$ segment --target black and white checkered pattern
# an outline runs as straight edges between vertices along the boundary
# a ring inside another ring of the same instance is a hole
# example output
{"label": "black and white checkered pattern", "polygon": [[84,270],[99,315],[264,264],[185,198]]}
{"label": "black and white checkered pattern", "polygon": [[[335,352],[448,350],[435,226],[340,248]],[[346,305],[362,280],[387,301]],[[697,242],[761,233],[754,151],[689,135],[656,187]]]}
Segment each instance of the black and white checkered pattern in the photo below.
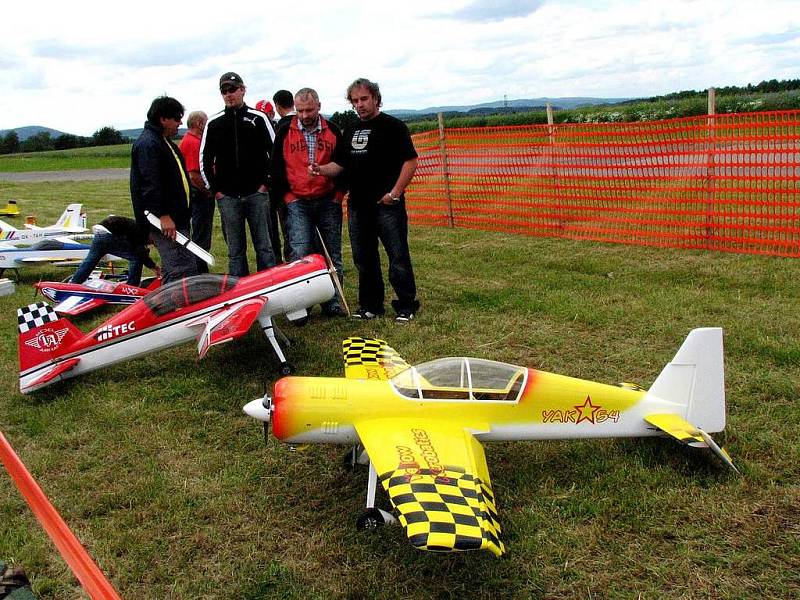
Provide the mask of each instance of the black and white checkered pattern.
{"label": "black and white checkered pattern", "polygon": [[54,310],[45,302],[39,302],[17,310],[19,332],[24,333],[50,322],[56,321],[58,317]]}

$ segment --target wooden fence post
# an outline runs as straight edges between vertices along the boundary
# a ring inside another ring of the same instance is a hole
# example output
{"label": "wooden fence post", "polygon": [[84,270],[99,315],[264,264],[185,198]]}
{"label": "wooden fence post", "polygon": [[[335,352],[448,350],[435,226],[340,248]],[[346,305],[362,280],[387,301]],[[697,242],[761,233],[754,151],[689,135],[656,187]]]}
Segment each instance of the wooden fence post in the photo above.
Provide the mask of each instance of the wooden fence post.
{"label": "wooden fence post", "polygon": [[708,89],[708,106],[707,129],[706,154],[707,158],[706,165],[706,247],[711,250],[714,246],[713,241],[714,233],[713,220],[715,208],[715,183],[713,177],[715,165],[715,153],[716,121],[715,116],[716,112],[715,89],[712,87]]}
{"label": "wooden fence post", "polygon": [[448,209],[449,224],[452,229],[454,226],[454,219],[452,203],[452,197],[450,184],[448,160],[447,155],[443,113],[439,111],[438,115],[439,137],[441,158]]}

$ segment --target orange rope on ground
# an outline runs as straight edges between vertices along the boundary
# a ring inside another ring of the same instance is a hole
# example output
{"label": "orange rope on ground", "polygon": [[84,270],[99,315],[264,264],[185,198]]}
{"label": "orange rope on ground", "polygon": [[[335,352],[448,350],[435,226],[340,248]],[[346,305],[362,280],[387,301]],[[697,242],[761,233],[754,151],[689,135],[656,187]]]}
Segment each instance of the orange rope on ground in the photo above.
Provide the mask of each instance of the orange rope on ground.
{"label": "orange rope on ground", "polygon": [[1,431],[0,433],[0,457],[6,469],[35,515],[82,586],[93,600],[120,600],[120,597],[47,498],[39,486],[27,470]]}
{"label": "orange rope on ground", "polygon": [[407,191],[409,216],[412,222],[542,236],[655,246],[798,257],[800,248],[800,111],[707,115],[651,122],[538,125],[445,129],[446,161],[443,161],[438,129],[413,136],[419,157],[416,175]]}

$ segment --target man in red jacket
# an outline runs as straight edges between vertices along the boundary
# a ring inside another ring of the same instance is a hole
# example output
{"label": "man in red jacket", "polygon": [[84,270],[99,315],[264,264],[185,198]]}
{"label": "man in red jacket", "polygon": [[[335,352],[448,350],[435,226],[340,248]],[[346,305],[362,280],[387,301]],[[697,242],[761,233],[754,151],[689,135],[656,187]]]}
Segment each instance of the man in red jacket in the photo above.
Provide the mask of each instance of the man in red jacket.
{"label": "man in red jacket", "polygon": [[[341,282],[343,274],[341,248],[342,211],[341,204],[342,195],[334,179],[309,176],[308,166],[313,163],[324,164],[330,161],[336,146],[341,141],[341,135],[337,127],[322,117],[319,113],[321,106],[317,92],[310,88],[303,88],[295,94],[296,115],[287,126],[280,128],[275,139],[271,169],[273,198],[287,204],[287,223],[290,252],[289,260],[296,260],[318,250],[316,229],[318,228]],[[336,297],[322,306],[323,315],[331,316],[342,316],[342,309]]]}

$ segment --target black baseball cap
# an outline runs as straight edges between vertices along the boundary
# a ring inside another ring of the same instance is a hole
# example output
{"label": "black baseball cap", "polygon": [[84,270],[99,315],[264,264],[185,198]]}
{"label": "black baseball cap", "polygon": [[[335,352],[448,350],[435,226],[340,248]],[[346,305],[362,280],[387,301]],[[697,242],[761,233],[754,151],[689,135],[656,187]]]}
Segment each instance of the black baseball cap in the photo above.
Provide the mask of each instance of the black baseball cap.
{"label": "black baseball cap", "polygon": [[220,89],[224,86],[227,85],[235,86],[239,87],[245,85],[242,79],[236,72],[227,72],[220,77],[219,83]]}

